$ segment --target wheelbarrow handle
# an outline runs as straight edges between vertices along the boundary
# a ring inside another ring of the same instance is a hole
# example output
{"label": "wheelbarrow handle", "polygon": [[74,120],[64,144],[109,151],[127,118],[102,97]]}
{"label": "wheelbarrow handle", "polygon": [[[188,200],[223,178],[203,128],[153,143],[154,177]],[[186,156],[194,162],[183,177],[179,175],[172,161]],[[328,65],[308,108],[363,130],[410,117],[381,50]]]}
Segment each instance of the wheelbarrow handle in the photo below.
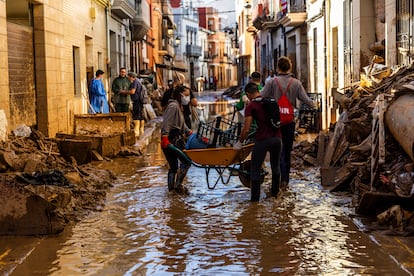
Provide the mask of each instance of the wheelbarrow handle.
{"label": "wheelbarrow handle", "polygon": [[176,147],[172,144],[168,144],[168,146],[167,147],[173,150],[179,154],[183,159],[189,163],[194,164],[192,161],[183,151]]}

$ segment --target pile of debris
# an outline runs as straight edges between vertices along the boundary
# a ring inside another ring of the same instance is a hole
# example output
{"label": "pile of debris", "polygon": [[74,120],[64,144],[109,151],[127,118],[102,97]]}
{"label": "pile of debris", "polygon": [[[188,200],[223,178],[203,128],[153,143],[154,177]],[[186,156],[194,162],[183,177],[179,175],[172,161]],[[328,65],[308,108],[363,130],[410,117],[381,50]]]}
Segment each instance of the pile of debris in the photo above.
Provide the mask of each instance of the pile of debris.
{"label": "pile of debris", "polygon": [[[414,206],[413,165],[414,137],[412,133],[412,123],[414,119],[414,65],[404,67],[388,68],[374,63],[366,68],[366,73],[358,84],[348,88],[338,102],[343,110],[332,132],[326,133],[321,133],[317,139],[318,149],[317,159],[321,169],[322,185],[329,187],[331,191],[349,190],[353,193],[356,210],[359,214],[372,216],[385,217],[384,213],[392,209],[401,209],[410,213],[409,219],[413,217]],[[395,219],[388,218],[384,223],[395,224]],[[412,222],[408,219],[402,222],[405,226]],[[398,225],[400,230],[403,225]]]}
{"label": "pile of debris", "polygon": [[58,233],[70,222],[77,221],[90,211],[99,208],[104,199],[109,188],[115,177],[110,171],[94,167],[90,164],[78,165],[74,158],[69,162],[60,155],[57,141],[47,138],[39,131],[28,128],[23,136],[17,131],[10,135],[8,140],[0,144],[0,203],[2,207],[0,213],[0,235],[37,235]]}

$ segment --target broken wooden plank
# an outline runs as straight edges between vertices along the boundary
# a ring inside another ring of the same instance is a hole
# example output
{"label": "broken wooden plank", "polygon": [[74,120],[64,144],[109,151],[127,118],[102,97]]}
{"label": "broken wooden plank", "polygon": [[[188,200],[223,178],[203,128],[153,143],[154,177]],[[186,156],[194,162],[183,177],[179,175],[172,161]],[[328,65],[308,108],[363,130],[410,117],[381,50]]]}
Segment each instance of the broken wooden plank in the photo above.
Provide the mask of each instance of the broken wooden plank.
{"label": "broken wooden plank", "polygon": [[59,150],[62,156],[63,157],[69,162],[71,161],[71,157],[75,158],[77,164],[85,164],[91,162],[91,155],[90,153],[92,144],[90,140],[86,140],[64,139],[60,139],[59,138],[58,143]]}
{"label": "broken wooden plank", "polygon": [[99,161],[103,161],[104,159],[96,150],[92,150],[91,153],[93,159]]}
{"label": "broken wooden plank", "polygon": [[364,193],[361,198],[359,203],[356,209],[356,212],[363,215],[375,216],[386,210],[394,205],[400,205],[405,209],[412,211],[414,208],[414,199],[410,197],[400,197],[395,194],[391,193],[377,192],[373,191],[369,191]]}
{"label": "broken wooden plank", "polygon": [[343,135],[344,129],[344,123],[347,119],[347,111],[344,111],[340,116],[337,123],[333,134],[329,142],[328,146],[326,150],[325,156],[323,164],[323,167],[330,167],[331,165],[332,158],[336,148],[339,140]]}

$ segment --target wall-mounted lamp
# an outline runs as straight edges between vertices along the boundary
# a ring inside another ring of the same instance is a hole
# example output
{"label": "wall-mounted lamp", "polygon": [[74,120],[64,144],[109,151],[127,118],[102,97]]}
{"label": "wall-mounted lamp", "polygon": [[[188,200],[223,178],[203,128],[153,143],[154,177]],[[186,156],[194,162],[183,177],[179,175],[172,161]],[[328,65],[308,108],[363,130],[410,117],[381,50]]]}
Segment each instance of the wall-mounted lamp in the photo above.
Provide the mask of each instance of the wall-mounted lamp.
{"label": "wall-mounted lamp", "polygon": [[178,35],[175,39],[175,46],[179,46],[181,42],[180,36],[179,38]]}
{"label": "wall-mounted lamp", "polygon": [[167,31],[167,35],[171,37],[174,33],[174,30],[172,28],[168,28]]}

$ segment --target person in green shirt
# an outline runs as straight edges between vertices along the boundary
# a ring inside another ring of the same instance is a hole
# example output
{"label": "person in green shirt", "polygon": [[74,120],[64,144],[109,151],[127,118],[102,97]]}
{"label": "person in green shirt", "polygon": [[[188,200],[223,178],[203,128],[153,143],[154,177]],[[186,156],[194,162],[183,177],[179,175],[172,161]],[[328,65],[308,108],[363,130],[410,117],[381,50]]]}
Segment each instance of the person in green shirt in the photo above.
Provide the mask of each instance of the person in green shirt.
{"label": "person in green shirt", "polygon": [[[237,112],[238,111],[243,111],[245,107],[249,101],[243,88],[239,101],[236,105]],[[263,86],[261,84],[261,74],[258,72],[256,71],[252,73],[250,77],[250,81],[248,82],[252,82],[258,85],[259,93],[263,88]]]}
{"label": "person in green shirt", "polygon": [[[244,111],[249,102],[249,100],[243,88],[241,95],[239,100],[235,106],[235,108],[239,113],[239,117],[238,115],[239,122],[243,122],[244,120]],[[249,84],[250,83],[254,83],[258,86],[259,92],[264,88],[261,84],[261,75],[259,72],[255,71],[250,76]],[[249,132],[249,136],[256,131],[257,125],[255,121],[253,121]]]}
{"label": "person in green shirt", "polygon": [[128,79],[126,75],[127,75],[126,68],[122,67],[124,68],[120,68],[120,72],[119,76],[115,78],[112,84],[113,100],[114,105],[115,103],[115,111],[118,112],[129,112],[130,101],[130,95],[121,93],[123,91],[127,91],[131,82]]}

